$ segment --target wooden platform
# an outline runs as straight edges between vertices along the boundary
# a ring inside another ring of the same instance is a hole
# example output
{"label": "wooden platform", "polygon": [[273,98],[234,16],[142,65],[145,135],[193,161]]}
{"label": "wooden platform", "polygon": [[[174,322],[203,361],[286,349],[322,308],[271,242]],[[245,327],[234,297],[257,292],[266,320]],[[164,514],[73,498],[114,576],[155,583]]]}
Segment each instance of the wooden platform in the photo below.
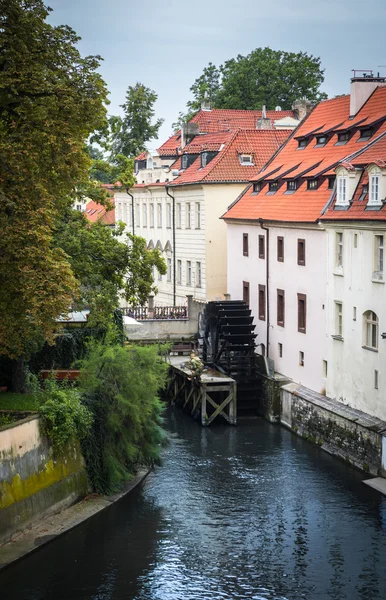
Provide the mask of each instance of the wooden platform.
{"label": "wooden platform", "polygon": [[178,404],[185,410],[189,411],[191,415],[199,419],[203,426],[208,426],[217,418],[222,418],[231,425],[237,425],[237,389],[236,382],[231,378],[211,369],[205,369],[198,382],[192,378],[191,370],[185,366],[189,361],[189,357],[175,356],[169,356],[170,372],[169,384],[166,393],[171,402]]}

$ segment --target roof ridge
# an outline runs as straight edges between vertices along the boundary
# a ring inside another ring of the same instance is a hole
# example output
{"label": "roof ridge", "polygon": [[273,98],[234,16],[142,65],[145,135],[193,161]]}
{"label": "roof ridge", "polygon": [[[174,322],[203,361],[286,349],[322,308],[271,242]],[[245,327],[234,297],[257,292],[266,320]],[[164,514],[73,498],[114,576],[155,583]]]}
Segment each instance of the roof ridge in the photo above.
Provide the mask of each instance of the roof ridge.
{"label": "roof ridge", "polygon": [[338,161],[339,163],[347,161],[357,157],[364,153],[366,151],[381,140],[382,139],[386,137],[386,131],[382,133],[376,138],[363,147],[362,148]]}

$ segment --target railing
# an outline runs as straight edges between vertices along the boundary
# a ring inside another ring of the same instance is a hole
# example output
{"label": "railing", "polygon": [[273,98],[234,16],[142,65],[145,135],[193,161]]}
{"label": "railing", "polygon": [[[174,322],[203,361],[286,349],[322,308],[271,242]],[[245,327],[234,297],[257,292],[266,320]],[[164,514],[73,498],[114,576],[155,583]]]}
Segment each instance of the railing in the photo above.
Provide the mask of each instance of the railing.
{"label": "railing", "polygon": [[187,306],[156,306],[151,309],[147,307],[141,307],[123,308],[122,311],[124,315],[132,317],[139,321],[154,319],[152,320],[163,320],[186,319],[188,318],[188,311]]}

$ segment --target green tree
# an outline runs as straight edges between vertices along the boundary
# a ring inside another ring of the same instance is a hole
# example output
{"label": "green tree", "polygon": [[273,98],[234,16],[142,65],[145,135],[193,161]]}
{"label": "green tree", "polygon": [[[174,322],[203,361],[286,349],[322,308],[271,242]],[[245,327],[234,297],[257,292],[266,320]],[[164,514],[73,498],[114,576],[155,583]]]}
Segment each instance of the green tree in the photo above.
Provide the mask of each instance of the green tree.
{"label": "green tree", "polygon": [[273,50],[268,47],[256,49],[246,56],[239,55],[227,61],[217,69],[211,62],[204,70],[202,74],[194,83],[190,89],[193,94],[193,99],[187,103],[188,111],[199,110],[202,100],[207,97],[215,108],[230,109],[242,109],[247,110],[260,109],[264,105],[272,111],[278,105],[285,109],[290,109],[294,101],[301,98],[306,98],[312,102],[316,103],[328,96],[320,91],[320,87],[324,80],[324,71],[321,67],[321,59],[303,52],[296,53]]}
{"label": "green tree", "polygon": [[154,104],[157,99],[157,94],[152,90],[146,87],[142,83],[138,83],[134,86],[129,86],[127,90],[125,103],[121,105],[124,113],[123,117],[117,116],[111,116],[109,120],[111,135],[111,155],[113,163],[117,155],[121,154],[133,158],[146,149],[146,143],[152,139],[157,137],[159,129],[163,122],[163,119],[157,119],[153,124],[152,121],[155,114],[154,108]]}
{"label": "green tree", "polygon": [[153,275],[153,267],[163,274],[167,273],[165,262],[158,249],[148,250],[144,238],[124,233],[124,225],[120,223],[114,231],[101,222],[89,223],[83,213],[69,209],[58,221],[55,242],[67,255],[73,273],[80,284],[78,302],[81,307],[88,304],[90,311],[89,325],[105,325],[111,322],[115,308],[119,305],[120,296],[133,305],[145,304],[149,295],[156,292]]}
{"label": "green tree", "polygon": [[105,104],[107,96],[105,84],[97,72],[101,57],[81,57],[76,45],[79,40],[74,31],[67,26],[53,27],[45,21],[50,11],[41,0],[0,0],[0,226],[2,233],[0,240],[0,275],[2,283],[0,298],[0,353],[22,360],[38,334],[44,339],[53,341],[57,315],[67,311],[76,292],[77,284],[65,252],[55,244],[53,232],[60,213],[71,205],[89,179],[90,160],[85,148],[85,141],[95,129],[102,128],[106,118]]}

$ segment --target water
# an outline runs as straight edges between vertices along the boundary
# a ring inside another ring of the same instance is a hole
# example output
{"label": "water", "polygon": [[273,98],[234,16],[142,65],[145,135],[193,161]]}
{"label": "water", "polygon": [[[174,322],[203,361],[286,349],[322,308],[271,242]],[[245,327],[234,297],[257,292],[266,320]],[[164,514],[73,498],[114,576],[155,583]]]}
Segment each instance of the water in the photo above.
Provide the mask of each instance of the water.
{"label": "water", "polygon": [[260,599],[281,600],[386,600],[386,500],[378,493],[362,484],[362,475],[284,429],[259,420],[244,421],[236,428],[220,426],[203,429],[177,409],[169,413],[167,423],[172,442],[165,452],[163,467],[151,474],[139,488],[114,506],[0,574],[0,600],[213,600]]}

